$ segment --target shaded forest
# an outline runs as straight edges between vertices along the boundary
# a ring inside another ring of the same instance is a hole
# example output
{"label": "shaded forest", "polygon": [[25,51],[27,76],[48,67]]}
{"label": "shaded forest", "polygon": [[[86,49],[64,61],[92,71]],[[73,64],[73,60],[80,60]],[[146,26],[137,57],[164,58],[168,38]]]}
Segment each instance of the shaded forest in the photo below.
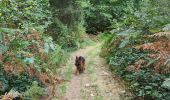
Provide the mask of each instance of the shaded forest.
{"label": "shaded forest", "polygon": [[[128,100],[170,100],[170,18],[170,0],[0,0],[0,93],[2,100],[36,100],[48,95],[53,96],[55,86],[67,80],[58,75],[58,70],[62,65],[66,63],[69,57],[72,52],[98,42],[102,43],[102,47],[100,56],[106,59],[107,62],[110,66],[110,70],[120,78],[123,80],[126,87]],[[53,87],[50,89],[46,89],[49,87]]]}

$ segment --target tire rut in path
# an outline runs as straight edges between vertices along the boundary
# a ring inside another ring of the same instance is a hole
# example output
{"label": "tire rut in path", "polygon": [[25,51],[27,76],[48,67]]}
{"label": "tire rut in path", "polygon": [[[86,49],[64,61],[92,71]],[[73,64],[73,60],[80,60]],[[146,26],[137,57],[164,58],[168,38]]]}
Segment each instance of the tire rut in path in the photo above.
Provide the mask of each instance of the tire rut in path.
{"label": "tire rut in path", "polygon": [[73,74],[71,79],[66,93],[64,99],[67,100],[81,100],[81,92],[80,94],[81,88],[81,80],[82,74],[78,76],[74,75],[74,70],[75,72],[76,68],[74,65],[75,58],[76,56],[80,56],[80,55],[86,58],[87,58],[87,53],[88,53],[95,48],[93,47],[95,46],[89,46],[89,47],[84,49],[80,49],[80,50],[73,53],[72,54],[70,59],[68,63],[69,64],[70,64],[73,69]]}

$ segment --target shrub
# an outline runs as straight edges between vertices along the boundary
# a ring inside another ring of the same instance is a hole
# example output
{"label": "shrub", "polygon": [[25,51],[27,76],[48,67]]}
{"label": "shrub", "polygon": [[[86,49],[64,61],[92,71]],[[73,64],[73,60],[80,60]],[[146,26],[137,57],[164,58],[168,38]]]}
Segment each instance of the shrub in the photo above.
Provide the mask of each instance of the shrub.
{"label": "shrub", "polygon": [[[158,47],[157,41],[161,42],[163,46],[163,44],[170,39],[167,37],[168,39],[162,42],[161,41],[162,39],[164,40],[163,36],[155,37],[151,35],[149,35],[151,36],[138,34],[134,33],[136,34],[124,35],[120,35],[112,34],[108,39],[103,46],[102,51],[102,56],[107,57],[107,61],[111,66],[110,67],[117,75],[121,77],[126,81],[127,81],[128,89],[132,91],[135,95],[134,94],[134,99],[161,100],[159,99],[169,100],[170,96],[169,95],[170,91],[166,85],[168,81],[165,80],[170,77],[169,76],[169,71],[167,71],[167,69],[165,74],[162,68],[168,68],[161,61],[165,62],[167,60],[162,60],[161,56],[158,56],[161,58],[158,60],[157,56],[153,57],[150,55],[159,55],[159,51],[163,52],[167,50],[164,48],[160,49],[160,46]],[[144,48],[138,48],[138,46],[144,46]],[[108,52],[106,53],[103,56],[103,52]],[[148,44],[153,44],[154,45],[150,45]],[[167,51],[167,55],[169,54]]]}

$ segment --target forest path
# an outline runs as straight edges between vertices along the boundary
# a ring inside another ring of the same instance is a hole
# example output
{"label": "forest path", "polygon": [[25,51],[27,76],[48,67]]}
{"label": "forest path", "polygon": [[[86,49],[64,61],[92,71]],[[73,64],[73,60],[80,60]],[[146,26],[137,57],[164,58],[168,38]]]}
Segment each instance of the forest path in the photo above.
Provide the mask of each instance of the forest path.
{"label": "forest path", "polygon": [[[72,53],[68,62],[66,65],[64,75],[65,79],[71,80],[65,84],[61,85],[59,89],[61,94],[63,91],[62,98],[59,98],[59,100],[121,100],[121,93],[122,95],[125,91],[122,87],[118,82],[110,71],[109,68],[104,59],[99,56],[101,45],[102,44],[98,43],[97,44],[93,46],[89,46],[85,48]],[[85,66],[86,68],[85,73],[78,75],[74,75],[76,68],[74,65],[76,55],[77,56],[81,56],[85,57],[86,61],[86,65]]]}

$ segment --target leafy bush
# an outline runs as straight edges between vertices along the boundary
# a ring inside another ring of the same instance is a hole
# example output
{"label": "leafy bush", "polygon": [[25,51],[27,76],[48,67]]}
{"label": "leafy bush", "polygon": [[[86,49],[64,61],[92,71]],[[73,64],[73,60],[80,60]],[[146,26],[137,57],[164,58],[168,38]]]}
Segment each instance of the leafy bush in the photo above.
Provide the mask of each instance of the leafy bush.
{"label": "leafy bush", "polygon": [[79,1],[81,0],[71,0],[65,1],[63,4],[63,0],[49,0],[50,2],[51,11],[54,12],[52,20],[53,22],[48,28],[48,30],[47,30],[54,39],[55,40],[57,44],[61,45],[63,49],[70,48],[78,48],[78,46],[79,38],[82,37],[85,32],[85,28],[83,27],[84,23],[84,17],[82,8],[80,3]]}
{"label": "leafy bush", "polygon": [[[162,0],[164,1],[158,0],[153,1],[151,0],[140,1],[132,0],[128,0],[124,1],[118,0],[120,3],[117,4],[117,5],[120,10],[116,10],[119,12],[115,13],[118,15],[113,19],[115,19],[114,23],[112,26],[113,28],[117,28],[122,30],[126,30],[130,28],[134,28],[136,30],[142,30],[142,33],[145,34],[157,32],[161,31],[164,26],[165,25],[169,23],[169,13],[170,11],[168,5],[169,7],[170,3],[168,0]],[[119,14],[120,13],[122,14]]]}
{"label": "leafy bush", "polygon": [[88,37],[83,39],[81,40],[80,40],[79,44],[79,48],[83,48],[87,46],[95,44],[95,42]]}
{"label": "leafy bush", "polygon": [[[150,58],[149,54],[150,55],[153,54],[157,54],[158,52],[151,51],[148,49],[149,50],[145,50],[134,48],[138,45],[150,43],[161,40],[161,37],[157,38],[149,36],[146,36],[134,34],[123,36],[125,35],[120,35],[112,34],[108,39],[103,46],[102,51],[102,56],[107,57],[107,59],[108,63],[112,66],[110,68],[119,76],[121,76],[124,80],[128,82],[128,89],[132,91],[135,94],[134,99],[158,100],[162,99],[167,100],[169,100],[170,96],[169,97],[170,92],[168,88],[168,82],[167,78],[169,78],[169,72],[165,73],[156,73],[154,67],[157,62],[156,58]],[[107,53],[103,55],[103,52],[107,52]],[[165,65],[158,65],[163,67]]]}
{"label": "leafy bush", "polygon": [[126,75],[126,79],[128,79],[129,80],[131,85],[130,87],[138,98],[141,97],[145,99],[155,100],[156,98],[156,100],[163,99],[168,100],[169,96],[169,91],[166,91],[168,90],[162,87],[159,87],[162,85],[163,81],[166,76],[159,74],[152,72],[154,71],[146,70],[141,70],[138,72],[136,72],[132,74]]}
{"label": "leafy bush", "polygon": [[27,74],[22,74],[20,75],[10,75],[6,76],[6,78],[9,84],[8,84],[10,88],[12,88],[14,90],[19,92],[23,92],[27,90],[27,88],[29,88],[31,86],[33,81],[37,81],[37,79],[36,78],[32,78]]}
{"label": "leafy bush", "polygon": [[99,32],[103,32],[109,29],[110,24],[111,26],[112,21],[112,17],[111,12],[110,14],[112,8],[110,7],[114,6],[110,4],[111,0],[104,1],[100,1],[88,0],[88,2],[86,2],[86,5],[88,5],[84,7],[85,11],[85,26],[87,30],[86,32],[90,34],[98,34]]}
{"label": "leafy bush", "polygon": [[0,72],[1,72],[0,76],[1,76],[0,80],[1,86],[0,95],[1,95],[6,92],[9,92],[11,89],[17,91],[21,93],[21,92],[25,92],[32,84],[33,81],[38,81],[38,79],[34,77],[30,77],[29,75],[25,73],[16,75],[12,74],[6,74],[3,70],[1,65],[1,69]]}
{"label": "leafy bush", "polygon": [[38,99],[38,97],[42,96],[44,93],[44,88],[43,88],[37,85],[39,84],[35,81],[33,82],[32,83],[32,84],[28,90],[24,92],[23,91],[24,99],[32,100],[30,99]]}
{"label": "leafy bush", "polygon": [[[33,98],[33,96],[41,95],[43,91],[42,92],[42,88],[45,88],[45,80],[42,79],[42,76],[47,79],[48,82],[50,82],[58,67],[63,61],[64,57],[66,58],[64,54],[64,50],[62,50],[60,45],[56,45],[53,40],[53,38],[48,35],[44,34],[44,33],[51,23],[52,14],[49,8],[49,0],[23,0],[25,1],[19,0],[0,0],[0,87],[2,87],[0,90],[0,95],[1,95],[12,90],[16,91],[20,93],[26,92],[26,96]],[[70,36],[63,38],[69,40]],[[41,91],[34,91],[34,89],[38,89]],[[37,95],[30,94],[30,92],[37,94]],[[61,42],[57,44],[62,44]],[[66,29],[62,29],[62,31],[64,30]],[[37,82],[37,84],[33,83]],[[68,44],[63,44],[66,45]]]}

